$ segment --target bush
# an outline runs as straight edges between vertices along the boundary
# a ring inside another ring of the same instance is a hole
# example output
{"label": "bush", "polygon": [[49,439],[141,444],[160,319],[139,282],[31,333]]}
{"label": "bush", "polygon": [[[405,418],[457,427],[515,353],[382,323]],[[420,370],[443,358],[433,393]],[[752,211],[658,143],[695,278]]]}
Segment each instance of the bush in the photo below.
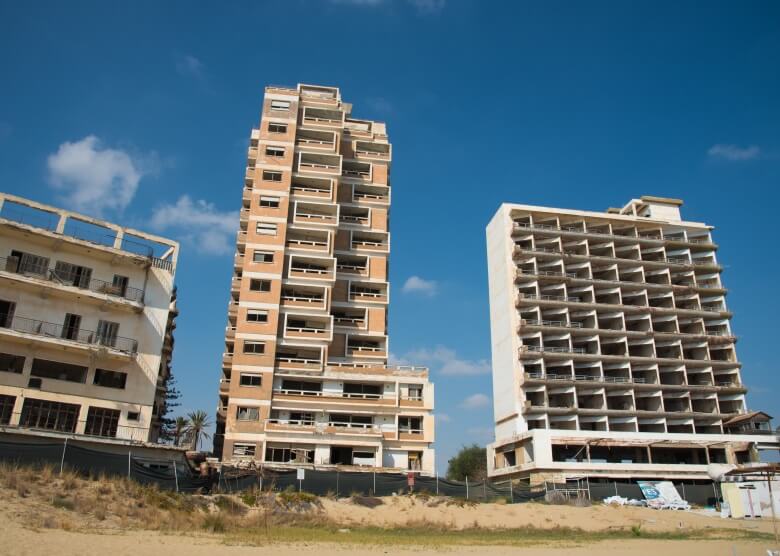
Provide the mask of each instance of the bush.
{"label": "bush", "polygon": [[68,498],[59,495],[54,497],[52,501],[52,505],[56,508],[60,508],[72,511],[75,509],[75,505],[74,501]]}

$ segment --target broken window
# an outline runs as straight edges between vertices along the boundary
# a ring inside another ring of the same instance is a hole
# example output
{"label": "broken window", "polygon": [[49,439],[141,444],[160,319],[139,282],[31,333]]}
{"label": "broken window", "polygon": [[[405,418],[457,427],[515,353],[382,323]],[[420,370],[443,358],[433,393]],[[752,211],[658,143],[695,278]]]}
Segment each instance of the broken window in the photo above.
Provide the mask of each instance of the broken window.
{"label": "broken window", "polygon": [[120,412],[119,410],[96,407],[89,407],[87,417],[85,429],[85,434],[93,436],[116,437]]}
{"label": "broken window", "polygon": [[127,374],[123,372],[114,371],[96,368],[94,377],[93,384],[99,386],[120,389],[125,389]]}
{"label": "broken window", "polygon": [[79,405],[29,398],[25,398],[20,421],[20,426],[24,427],[54,430],[73,433],[75,429],[80,407]]}

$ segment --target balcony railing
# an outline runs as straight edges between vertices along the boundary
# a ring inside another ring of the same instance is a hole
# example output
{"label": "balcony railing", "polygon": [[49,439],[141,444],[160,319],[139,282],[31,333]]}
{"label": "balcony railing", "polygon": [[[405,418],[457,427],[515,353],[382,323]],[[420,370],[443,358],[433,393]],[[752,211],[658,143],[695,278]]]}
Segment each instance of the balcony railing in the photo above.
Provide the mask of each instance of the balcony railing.
{"label": "balcony railing", "polygon": [[119,286],[107,281],[95,279],[85,279],[74,273],[58,272],[46,266],[21,262],[15,257],[0,258],[0,270],[25,276],[29,276],[54,283],[60,285],[71,286],[136,302],[143,302],[144,291],[136,288]]}
{"label": "balcony railing", "polygon": [[718,264],[713,261],[691,261],[687,259],[678,257],[661,257],[657,259],[639,259],[618,257],[613,255],[601,255],[592,253],[588,255],[572,253],[566,253],[556,249],[537,247],[526,247],[516,244],[515,248],[520,251],[535,253],[545,253],[572,256],[586,258],[606,258],[619,261],[629,261],[633,263],[665,263],[686,266],[715,266]]}
{"label": "balcony railing", "polygon": [[92,331],[31,319],[14,315],[0,314],[0,330],[4,328],[20,333],[55,339],[70,341],[86,345],[110,348],[131,355],[136,355],[138,343],[135,339],[103,334]]}
{"label": "balcony railing", "polygon": [[591,231],[580,228],[539,224],[531,224],[514,222],[514,227],[520,229],[535,230],[533,229],[570,232],[598,236],[605,238],[649,240],[673,242],[683,242],[693,244],[708,244],[712,243],[710,239],[706,238],[702,239],[696,238],[686,238],[679,236],[664,236],[650,234],[634,236],[630,236]]}
{"label": "balcony railing", "polygon": [[536,352],[563,353],[569,353],[582,354],[587,353],[585,348],[553,346],[525,345],[521,346],[521,350]]}

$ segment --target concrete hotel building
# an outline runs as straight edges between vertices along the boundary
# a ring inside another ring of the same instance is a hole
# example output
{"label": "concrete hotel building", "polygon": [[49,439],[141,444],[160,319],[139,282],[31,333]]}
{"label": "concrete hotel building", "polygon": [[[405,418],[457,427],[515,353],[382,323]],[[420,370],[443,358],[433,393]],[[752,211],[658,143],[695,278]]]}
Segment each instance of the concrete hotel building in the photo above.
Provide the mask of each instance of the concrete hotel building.
{"label": "concrete hotel building", "polygon": [[605,213],[503,204],[487,227],[494,394],[495,442],[488,447],[489,474],[494,477],[513,476],[535,481],[575,476],[707,479],[707,464],[756,462],[759,450],[780,447],[765,414],[747,412],[745,393],[721,277],[710,225],[680,220],[680,200],[644,196]]}
{"label": "concrete hotel building", "polygon": [[176,313],[173,281],[179,245],[175,242],[7,194],[0,194],[0,430],[8,432],[80,435],[137,442],[157,441],[159,430],[158,416],[163,406],[173,341],[172,334]]}
{"label": "concrete hotel building", "polygon": [[270,464],[349,465],[434,471],[433,387],[424,368],[388,367],[387,311],[389,300],[388,268],[391,146],[383,123],[352,118],[350,104],[342,103],[338,88],[302,85],[296,88],[266,87],[260,130],[252,130],[228,316],[215,449],[223,461],[246,460]]}

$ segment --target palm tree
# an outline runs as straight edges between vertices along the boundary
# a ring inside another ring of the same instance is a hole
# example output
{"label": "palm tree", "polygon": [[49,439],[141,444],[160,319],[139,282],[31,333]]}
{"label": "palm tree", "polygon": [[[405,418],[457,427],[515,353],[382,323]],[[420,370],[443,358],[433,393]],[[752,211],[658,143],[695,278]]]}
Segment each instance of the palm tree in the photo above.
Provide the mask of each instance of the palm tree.
{"label": "palm tree", "polygon": [[197,450],[201,439],[208,439],[209,437],[205,430],[207,428],[211,425],[208,415],[204,410],[196,410],[188,414],[188,420],[187,431],[191,438],[192,442],[192,450]]}
{"label": "palm tree", "polygon": [[174,446],[180,446],[188,428],[188,422],[186,418],[182,416],[178,416],[174,422],[173,434]]}

